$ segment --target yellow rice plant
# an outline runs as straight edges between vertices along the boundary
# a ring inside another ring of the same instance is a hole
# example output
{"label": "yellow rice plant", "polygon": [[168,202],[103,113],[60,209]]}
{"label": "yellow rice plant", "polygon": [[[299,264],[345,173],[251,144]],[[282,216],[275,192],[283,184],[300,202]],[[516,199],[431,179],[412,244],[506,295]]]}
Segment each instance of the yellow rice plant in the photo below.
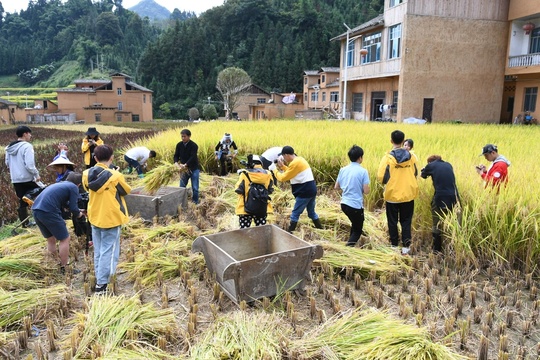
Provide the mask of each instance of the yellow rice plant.
{"label": "yellow rice plant", "polygon": [[415,360],[447,360],[468,359],[466,357],[459,355],[443,345],[431,341],[426,329],[404,323],[398,320],[392,319],[387,313],[371,310],[353,310],[338,314],[319,327],[315,327],[300,339],[291,341],[289,349],[294,358],[305,360],[310,359],[370,360],[385,360],[392,359]]}
{"label": "yellow rice plant", "polygon": [[71,332],[63,342],[63,347],[72,350],[75,358],[112,358],[113,354],[122,353],[122,349],[131,349],[145,352],[149,349],[157,354],[167,357],[165,352],[157,353],[157,338],[163,335],[166,339],[174,340],[179,329],[174,316],[173,310],[169,308],[163,309],[157,307],[152,303],[142,304],[136,296],[131,298],[106,296],[95,296],[89,301],[87,313],[77,313],[72,321],[74,325]]}
{"label": "yellow rice plant", "polygon": [[0,241],[0,255],[5,255],[21,253],[21,252],[42,249],[45,243],[42,235],[36,230],[32,230],[27,232],[20,234],[16,236],[10,237]]}
{"label": "yellow rice plant", "polygon": [[324,257],[314,260],[314,264],[325,265],[330,265],[335,271],[340,272],[348,269],[352,269],[354,273],[360,274],[364,278],[368,278],[374,271],[377,277],[383,274],[387,276],[391,274],[406,273],[410,268],[410,258],[405,257],[398,253],[387,247],[382,246],[377,249],[365,249],[348,247],[343,244],[339,244],[330,242],[321,242],[320,244],[324,250]]}
{"label": "yellow rice plant", "polygon": [[[0,348],[5,350],[8,346],[8,344],[15,340],[17,337],[17,332],[13,331],[9,331],[11,332],[0,332]],[[0,350],[0,355],[5,355],[7,359],[7,354],[3,354]]]}
{"label": "yellow rice plant", "polygon": [[262,311],[250,313],[243,311],[236,311],[224,315],[216,319],[211,326],[191,347],[190,354],[190,359],[217,359],[248,360],[257,359],[282,360],[282,340],[287,338],[291,333],[291,329],[281,315],[277,313],[269,313]]}
{"label": "yellow rice plant", "polygon": [[157,167],[148,172],[142,180],[144,190],[151,194],[153,194],[157,191],[163,186],[170,184],[174,180],[179,180],[182,172],[187,171],[187,168],[180,170],[174,163],[168,162],[162,160]]}
{"label": "yellow rice plant", "polygon": [[[240,157],[250,153],[259,154],[273,146],[292,145],[299,156],[306,158],[312,167],[319,186],[329,188],[334,183],[340,168],[348,164],[347,151],[354,144],[361,146],[365,152],[362,165],[368,170],[371,182],[371,191],[365,198],[366,210],[371,211],[380,209],[383,205],[382,198],[384,187],[376,182],[377,170],[382,156],[391,149],[390,133],[398,128],[415,141],[415,152],[419,160],[419,170],[425,165],[428,155],[437,154],[453,165],[461,200],[463,225],[474,224],[474,228],[454,225],[455,230],[449,233],[450,237],[445,244],[455,249],[455,258],[481,257],[485,259],[496,259],[500,263],[515,264],[531,271],[540,257],[538,226],[540,194],[535,185],[540,168],[540,162],[532,160],[529,144],[533,144],[540,133],[540,127],[508,126],[464,124],[441,124],[419,125],[345,121],[284,121],[212,122],[191,125],[192,139],[199,145],[199,155],[203,170],[208,171],[214,162],[214,147],[225,132],[230,132],[238,146]],[[480,163],[490,165],[480,154],[482,147],[488,143],[493,143],[499,146],[499,153],[507,157],[512,163],[510,167],[510,183],[497,195],[485,188],[474,167]],[[415,214],[413,220],[413,238],[429,238],[431,231],[431,213],[430,204],[433,192],[431,181],[419,178],[419,195],[415,201]],[[148,140],[146,146],[159,147],[164,159],[171,159],[180,136],[179,129],[163,132]],[[460,253],[460,249],[471,248],[471,253]],[[481,208],[490,214],[479,215]],[[469,221],[465,216],[474,216]],[[492,198],[488,203],[485,197]]]}
{"label": "yellow rice plant", "polygon": [[70,293],[65,285],[57,285],[52,287],[28,290],[22,290],[11,292],[0,289],[0,328],[4,328],[21,325],[21,320],[26,316],[32,316],[34,323],[42,322],[48,317],[52,316],[60,310],[63,306],[69,302]]}

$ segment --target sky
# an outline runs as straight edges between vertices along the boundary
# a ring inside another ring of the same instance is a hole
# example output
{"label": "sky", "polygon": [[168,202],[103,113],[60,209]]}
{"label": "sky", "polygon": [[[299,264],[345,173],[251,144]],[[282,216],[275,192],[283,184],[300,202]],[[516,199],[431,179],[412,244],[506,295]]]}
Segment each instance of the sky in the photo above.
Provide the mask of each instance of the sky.
{"label": "sky", "polygon": [[[197,15],[213,7],[222,5],[225,0],[195,0],[197,1],[189,0],[153,0],[165,7],[172,12],[176,7],[181,11],[194,11]],[[17,12],[28,7],[28,0],[0,0],[4,8],[4,11],[10,13]],[[123,0],[122,4],[124,8],[129,8],[140,2],[140,0]]]}

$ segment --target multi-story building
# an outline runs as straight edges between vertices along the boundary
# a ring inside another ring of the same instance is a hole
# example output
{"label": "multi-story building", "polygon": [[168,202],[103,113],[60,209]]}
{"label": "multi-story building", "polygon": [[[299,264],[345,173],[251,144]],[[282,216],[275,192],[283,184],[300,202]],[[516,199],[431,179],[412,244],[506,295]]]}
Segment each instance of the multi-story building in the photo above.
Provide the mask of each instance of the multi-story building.
{"label": "multi-story building", "polygon": [[540,110],[537,106],[538,92],[540,85],[540,2],[527,0],[511,0],[508,15],[509,26],[508,33],[508,56],[506,64],[504,94],[501,111],[501,123],[509,123],[516,119],[522,122],[525,113],[529,112],[533,118],[539,118]]}
{"label": "multi-story building", "polygon": [[338,115],[337,111],[340,107],[340,95],[339,97],[340,90],[339,86],[340,67],[324,67],[318,70],[308,70],[304,71],[303,95],[304,97],[303,101],[305,110],[318,110],[322,113],[326,113],[331,117],[335,117]]}
{"label": "multi-story building", "polygon": [[76,120],[83,120],[88,123],[103,122],[138,122],[151,121],[153,118],[152,107],[152,91],[132,82],[128,75],[120,73],[111,74],[111,80],[76,80],[74,88],[57,89],[57,100],[59,111],[66,113],[72,113],[76,114]]}
{"label": "multi-story building", "polygon": [[360,120],[370,120],[385,118],[401,121],[410,117],[425,119],[430,122],[458,121],[499,123],[503,95],[507,42],[509,0],[476,1],[472,0],[385,0],[383,14],[332,39],[341,41],[341,70],[340,75],[341,111],[345,106],[344,117]]}

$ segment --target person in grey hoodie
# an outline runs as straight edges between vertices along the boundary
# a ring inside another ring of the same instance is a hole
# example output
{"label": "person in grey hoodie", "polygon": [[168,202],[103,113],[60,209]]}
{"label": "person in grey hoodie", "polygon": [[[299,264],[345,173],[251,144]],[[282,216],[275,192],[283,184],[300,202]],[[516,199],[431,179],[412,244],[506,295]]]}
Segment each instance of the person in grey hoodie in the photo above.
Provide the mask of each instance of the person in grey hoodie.
{"label": "person in grey hoodie", "polygon": [[23,196],[29,191],[39,187],[40,175],[35,165],[34,153],[34,149],[30,142],[32,136],[30,127],[24,126],[18,126],[16,130],[17,140],[9,144],[5,149],[5,162],[10,171],[11,181],[14,186],[19,201],[18,216],[24,227],[28,226],[28,204],[22,200]]}

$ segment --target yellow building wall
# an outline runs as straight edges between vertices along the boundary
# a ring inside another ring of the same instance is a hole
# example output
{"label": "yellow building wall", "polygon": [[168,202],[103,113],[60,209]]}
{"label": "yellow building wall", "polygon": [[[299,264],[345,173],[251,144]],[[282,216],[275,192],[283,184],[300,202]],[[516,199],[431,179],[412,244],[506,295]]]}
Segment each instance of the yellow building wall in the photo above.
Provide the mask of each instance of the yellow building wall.
{"label": "yellow building wall", "polygon": [[[390,77],[386,78],[377,78],[358,81],[354,81],[348,82],[347,89],[347,97],[348,109],[353,107],[351,105],[354,93],[363,93],[363,112],[351,112],[351,119],[358,120],[371,120],[374,118],[373,113],[373,92],[385,92],[384,104],[392,104],[393,96],[393,91],[398,91],[399,81],[399,77]],[[395,118],[393,114],[388,114],[389,117]]]}
{"label": "yellow building wall", "polygon": [[540,10],[540,0],[511,0],[509,7],[508,20],[512,20],[516,19],[530,15],[537,14]]}
{"label": "yellow building wall", "polygon": [[508,23],[504,21],[495,21],[428,16],[406,15],[404,26],[403,56],[401,66],[398,108],[398,119],[410,117],[422,118],[424,98],[434,98],[434,104],[432,118],[433,122],[442,122],[460,120],[466,122],[483,122],[498,123],[500,118],[501,101],[503,96],[504,74],[506,55]]}

